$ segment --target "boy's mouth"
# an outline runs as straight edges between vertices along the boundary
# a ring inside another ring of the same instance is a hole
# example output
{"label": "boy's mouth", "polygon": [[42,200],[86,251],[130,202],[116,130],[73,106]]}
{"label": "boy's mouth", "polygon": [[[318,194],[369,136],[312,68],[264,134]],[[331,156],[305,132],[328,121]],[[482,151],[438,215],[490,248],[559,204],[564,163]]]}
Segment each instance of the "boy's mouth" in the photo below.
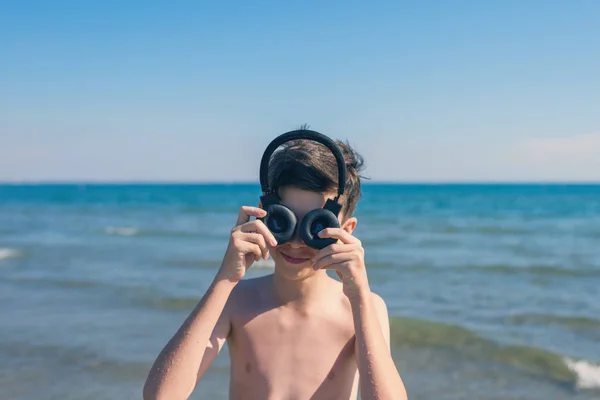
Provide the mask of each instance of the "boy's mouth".
{"label": "boy's mouth", "polygon": [[306,262],[310,260],[310,258],[306,257],[294,257],[289,255],[282,252],[281,253],[282,257],[286,260],[286,262],[293,264],[301,264]]}

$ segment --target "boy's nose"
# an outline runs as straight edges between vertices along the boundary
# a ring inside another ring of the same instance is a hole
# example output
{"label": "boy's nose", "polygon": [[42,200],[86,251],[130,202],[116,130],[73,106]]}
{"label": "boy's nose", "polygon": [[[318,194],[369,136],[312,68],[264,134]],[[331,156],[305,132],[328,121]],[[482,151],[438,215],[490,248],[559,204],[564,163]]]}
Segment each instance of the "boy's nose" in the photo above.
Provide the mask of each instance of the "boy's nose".
{"label": "boy's nose", "polygon": [[289,246],[295,248],[305,247],[306,245],[302,239],[301,238],[298,231],[296,231],[294,235],[288,242]]}

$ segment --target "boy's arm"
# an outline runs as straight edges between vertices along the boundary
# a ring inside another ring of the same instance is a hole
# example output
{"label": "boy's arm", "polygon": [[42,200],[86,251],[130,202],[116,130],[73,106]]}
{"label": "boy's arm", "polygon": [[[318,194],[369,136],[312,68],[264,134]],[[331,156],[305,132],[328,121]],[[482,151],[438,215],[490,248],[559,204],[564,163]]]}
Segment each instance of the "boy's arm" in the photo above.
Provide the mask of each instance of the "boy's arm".
{"label": "boy's arm", "polygon": [[381,297],[371,292],[367,292],[354,298],[350,299],[354,318],[356,339],[355,344],[355,351],[360,377],[360,387],[361,399],[407,399],[407,394],[400,376],[391,357],[390,344],[390,329],[387,308],[385,303]]}
{"label": "boy's arm", "polygon": [[250,221],[250,217],[264,217],[267,213],[258,207],[242,206],[235,226],[231,232],[229,243],[220,269],[208,290],[180,328],[163,349],[152,367],[143,389],[144,400],[164,399],[173,400],[187,399],[193,391],[197,382],[206,371],[223,344],[230,331],[230,312],[226,306],[234,288],[254,261],[258,261],[262,257],[267,259],[269,249],[266,244],[276,245],[276,240],[261,220]]}
{"label": "boy's arm", "polygon": [[313,257],[314,269],[328,269],[335,270],[343,285],[343,291],[350,301],[353,315],[355,331],[355,350],[360,378],[360,387],[361,399],[394,399],[403,400],[407,399],[406,390],[392,358],[389,343],[389,321],[387,315],[387,309],[382,299],[370,291],[364,260],[364,250],[360,241],[342,228],[326,228],[317,234],[324,239],[328,237],[338,239],[337,243],[332,244],[322,249]]}
{"label": "boy's arm", "polygon": [[229,314],[225,306],[235,284],[227,279],[216,278],[200,301],[176,333],[162,350],[151,369],[148,376],[143,389],[143,400],[166,399],[173,400],[186,399],[191,395],[198,381],[204,374],[218,353],[229,333],[230,327]]}

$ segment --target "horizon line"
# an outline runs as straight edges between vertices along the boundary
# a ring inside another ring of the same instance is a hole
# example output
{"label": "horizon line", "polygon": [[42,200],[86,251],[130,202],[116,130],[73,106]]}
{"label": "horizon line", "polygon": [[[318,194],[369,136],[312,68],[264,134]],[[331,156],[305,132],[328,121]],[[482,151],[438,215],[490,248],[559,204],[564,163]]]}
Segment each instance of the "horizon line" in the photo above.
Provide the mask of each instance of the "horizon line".
{"label": "horizon line", "polygon": [[[0,180],[0,185],[9,186],[60,185],[157,185],[196,185],[200,186],[213,185],[255,185],[260,186],[260,182],[256,180],[160,180],[92,180],[88,181],[80,180]],[[377,180],[370,179],[361,181],[361,185],[368,185],[372,184],[381,185],[489,185],[600,185],[600,180]]]}

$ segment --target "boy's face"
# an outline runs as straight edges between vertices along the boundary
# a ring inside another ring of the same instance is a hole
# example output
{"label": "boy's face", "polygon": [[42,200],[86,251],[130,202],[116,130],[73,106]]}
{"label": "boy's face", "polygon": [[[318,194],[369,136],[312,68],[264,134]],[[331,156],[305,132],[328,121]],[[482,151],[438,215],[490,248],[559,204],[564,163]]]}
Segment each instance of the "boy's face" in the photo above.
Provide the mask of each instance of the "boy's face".
{"label": "boy's face", "polygon": [[[310,260],[312,256],[316,254],[318,250],[307,246],[297,233],[293,239],[283,244],[273,247],[270,252],[273,259],[279,272],[289,279],[301,279],[316,273],[313,269]],[[307,213],[315,209],[322,208],[325,204],[328,198],[334,198],[336,193],[323,194],[292,187],[286,187],[279,190],[279,196],[282,204],[292,210],[295,214],[299,224]],[[340,227],[351,233],[352,233],[356,225],[356,218],[350,218]],[[338,218],[343,221],[343,211]]]}

